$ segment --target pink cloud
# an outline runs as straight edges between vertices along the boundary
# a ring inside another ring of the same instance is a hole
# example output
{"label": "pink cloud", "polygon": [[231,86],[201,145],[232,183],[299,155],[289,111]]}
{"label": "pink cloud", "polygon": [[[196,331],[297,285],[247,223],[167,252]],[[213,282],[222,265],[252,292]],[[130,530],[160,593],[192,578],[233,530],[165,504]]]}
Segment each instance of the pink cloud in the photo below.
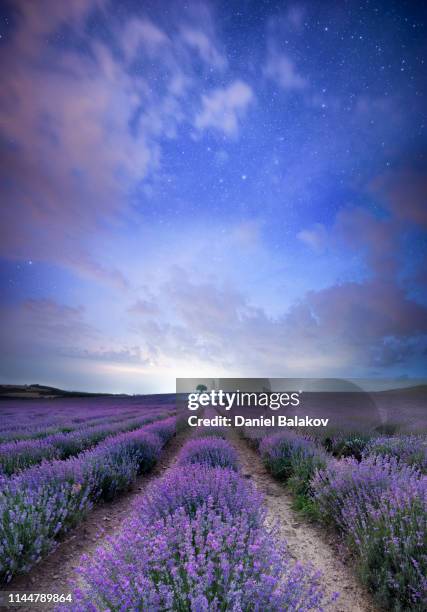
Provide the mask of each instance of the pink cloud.
{"label": "pink cloud", "polygon": [[190,48],[196,50],[204,62],[205,62],[209,65],[222,70],[226,68],[227,64],[227,60],[224,54],[220,52],[212,39],[206,33],[199,29],[188,27],[184,27],[181,32],[182,39]]}
{"label": "pink cloud", "polygon": [[129,308],[129,312],[133,315],[136,315],[145,317],[149,317],[160,314],[160,309],[158,305],[154,300],[146,299],[139,299]]}
{"label": "pink cloud", "polygon": [[151,20],[145,19],[135,19],[128,22],[125,28],[122,45],[123,50],[129,60],[134,59],[138,52],[142,52],[147,49],[153,56],[160,51],[164,52],[164,48],[168,46],[171,42],[166,33],[154,24]]}
{"label": "pink cloud", "polygon": [[378,177],[372,182],[371,189],[381,200],[384,205],[397,219],[427,228],[427,177],[425,171],[420,171],[416,167],[404,166]]}
{"label": "pink cloud", "polygon": [[23,355],[44,354],[49,355],[63,351],[65,347],[73,347],[96,340],[99,336],[99,332],[85,321],[85,310],[81,307],[77,308],[68,306],[51,299],[30,299],[13,306],[3,305],[1,309],[1,315],[2,325],[0,329],[2,346],[8,347],[8,351],[12,353],[18,352]]}
{"label": "pink cloud", "polygon": [[298,72],[294,63],[289,57],[281,53],[272,52],[265,68],[265,75],[278,83],[284,90],[302,90],[308,87],[308,80]]}
{"label": "pink cloud", "polygon": [[320,253],[324,250],[327,243],[327,232],[325,226],[318,223],[313,226],[309,228],[304,229],[297,233],[297,238],[316,252]]}
{"label": "pink cloud", "polygon": [[208,128],[213,128],[229,136],[237,136],[239,125],[239,121],[245,114],[250,104],[254,101],[255,97],[253,92],[249,85],[240,80],[232,82],[228,87],[215,89],[209,94],[202,96],[202,108],[195,118],[195,126],[200,130]]}

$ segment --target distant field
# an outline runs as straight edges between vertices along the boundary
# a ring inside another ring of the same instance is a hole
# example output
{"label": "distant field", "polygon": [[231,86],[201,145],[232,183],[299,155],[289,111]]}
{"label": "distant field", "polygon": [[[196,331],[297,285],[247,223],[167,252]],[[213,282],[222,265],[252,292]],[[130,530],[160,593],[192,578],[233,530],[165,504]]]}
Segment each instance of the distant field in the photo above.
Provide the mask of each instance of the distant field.
{"label": "distant field", "polygon": [[36,415],[40,419],[45,418],[54,421],[60,418],[74,419],[79,418],[85,419],[104,414],[106,416],[110,414],[128,410],[137,412],[146,409],[150,406],[175,405],[175,394],[147,395],[143,396],[99,395],[90,395],[44,398],[32,399],[28,402],[23,398],[12,398],[3,396],[0,402],[0,423],[2,430],[14,421],[18,422],[22,418],[31,420],[31,415]]}

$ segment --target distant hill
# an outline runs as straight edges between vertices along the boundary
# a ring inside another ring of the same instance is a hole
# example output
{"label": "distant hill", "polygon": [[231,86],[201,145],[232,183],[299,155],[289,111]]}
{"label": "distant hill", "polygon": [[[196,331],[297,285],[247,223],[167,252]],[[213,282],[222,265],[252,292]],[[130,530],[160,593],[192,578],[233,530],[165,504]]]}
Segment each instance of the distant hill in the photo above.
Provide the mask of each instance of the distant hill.
{"label": "distant hill", "polygon": [[[72,397],[85,397],[112,396],[112,394],[83,392],[79,391],[70,391],[48,386],[36,384],[31,384],[29,385],[0,385],[0,399],[48,399]],[[125,396],[125,393],[120,396]]]}
{"label": "distant hill", "polygon": [[166,404],[175,403],[175,393],[151,394],[123,394],[93,393],[81,391],[73,391],[65,390],[45,385],[34,384],[26,385],[0,384],[0,400],[8,400],[15,399],[19,400],[44,399],[86,398],[119,398],[134,400],[144,404]]}
{"label": "distant hill", "polygon": [[391,389],[378,392],[375,393],[394,394],[396,394],[404,392],[407,393],[413,393],[426,394],[427,397],[427,384],[420,384],[418,385],[410,386]]}

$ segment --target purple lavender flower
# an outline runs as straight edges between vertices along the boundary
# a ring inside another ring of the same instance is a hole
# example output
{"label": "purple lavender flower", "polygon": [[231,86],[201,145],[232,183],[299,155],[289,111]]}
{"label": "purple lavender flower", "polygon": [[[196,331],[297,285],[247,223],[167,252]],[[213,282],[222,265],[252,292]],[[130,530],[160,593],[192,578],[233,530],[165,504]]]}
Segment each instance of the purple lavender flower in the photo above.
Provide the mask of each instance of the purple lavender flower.
{"label": "purple lavender flower", "polygon": [[380,455],[394,457],[398,460],[414,466],[421,470],[422,472],[427,473],[427,437],[419,435],[407,435],[405,436],[381,437],[371,440],[365,449],[364,456],[373,455]]}
{"label": "purple lavender flower", "polygon": [[143,517],[146,522],[153,521],[160,517],[164,518],[173,513],[179,508],[184,508],[189,516],[194,516],[198,508],[202,506],[208,501],[220,512],[224,509],[228,512],[236,515],[246,509],[250,518],[259,525],[263,522],[265,513],[263,507],[261,496],[252,485],[233,470],[221,468],[210,468],[203,464],[199,465],[194,464],[188,466],[172,468],[160,481],[155,482],[149,489],[145,497],[137,503],[135,510],[139,517]]}
{"label": "purple lavender flower", "polygon": [[379,455],[368,457],[359,462],[353,458],[330,463],[328,468],[317,473],[312,482],[316,502],[325,520],[334,521],[346,538],[351,549],[358,553],[360,572],[363,580],[376,594],[381,603],[389,609],[404,610],[425,610],[427,603],[427,520],[427,478],[414,468],[394,458]]}
{"label": "purple lavender flower", "polygon": [[262,440],[259,446],[259,451],[264,462],[273,475],[278,478],[285,480],[290,480],[292,486],[296,493],[304,495],[310,495],[311,491],[310,482],[316,470],[322,468],[326,467],[329,459],[325,451],[311,440],[300,436],[292,432],[286,432],[284,433],[278,433],[267,437]]}
{"label": "purple lavender flower", "polygon": [[179,465],[202,464],[212,467],[219,467],[230,468],[236,470],[238,465],[236,452],[230,444],[221,438],[209,437],[194,439],[187,443],[180,453],[179,460]]}

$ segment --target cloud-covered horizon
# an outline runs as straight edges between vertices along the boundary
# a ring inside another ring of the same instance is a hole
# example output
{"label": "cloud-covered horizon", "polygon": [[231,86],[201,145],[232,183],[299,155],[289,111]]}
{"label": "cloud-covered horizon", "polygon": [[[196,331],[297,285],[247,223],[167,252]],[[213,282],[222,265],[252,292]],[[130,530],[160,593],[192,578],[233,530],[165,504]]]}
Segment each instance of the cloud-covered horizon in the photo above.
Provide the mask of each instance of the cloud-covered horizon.
{"label": "cloud-covered horizon", "polygon": [[278,10],[249,3],[245,11],[226,10],[220,3],[191,3],[181,11],[178,2],[127,4],[120,12],[107,0],[65,3],[44,0],[36,4],[21,1],[5,4],[1,29],[2,85],[0,96],[1,194],[0,268],[2,288],[0,337],[3,349],[0,382],[38,382],[99,391],[172,390],[175,376],[425,376],[427,363],[426,239],[427,235],[427,152],[423,108],[426,86],[422,57],[426,50],[424,11],[402,8],[397,21],[384,3],[362,21],[331,3],[323,12],[306,3]]}

